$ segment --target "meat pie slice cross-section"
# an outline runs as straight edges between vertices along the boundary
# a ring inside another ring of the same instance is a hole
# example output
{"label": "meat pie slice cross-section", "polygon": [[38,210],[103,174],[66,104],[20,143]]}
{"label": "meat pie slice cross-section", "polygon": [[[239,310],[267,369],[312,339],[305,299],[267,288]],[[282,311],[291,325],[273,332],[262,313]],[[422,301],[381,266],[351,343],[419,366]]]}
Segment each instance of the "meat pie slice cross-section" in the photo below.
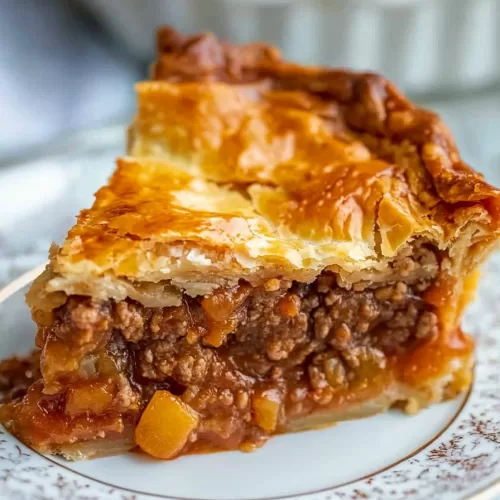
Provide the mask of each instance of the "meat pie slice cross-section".
{"label": "meat pie slice cross-section", "polygon": [[410,413],[465,391],[471,383],[474,341],[460,330],[460,318],[477,285],[477,269],[495,245],[500,233],[500,193],[462,161],[449,133],[437,116],[410,103],[382,76],[294,65],[283,61],[275,48],[259,44],[236,47],[208,35],[186,37],[164,28],[158,38],[159,55],[153,70],[154,80],[138,84],[138,113],[129,129],[128,156],[119,159],[109,183],[97,192],[93,207],[83,211],[61,246],[51,248],[49,265],[27,293],[37,331],[34,380],[27,381],[16,373],[20,361],[2,365],[11,400],[0,409],[0,416],[12,432],[36,449],[73,459],[117,453],[137,446],[157,458],[172,458],[185,453],[230,449],[253,450],[274,434],[323,426],[341,420],[368,416],[396,406]]}

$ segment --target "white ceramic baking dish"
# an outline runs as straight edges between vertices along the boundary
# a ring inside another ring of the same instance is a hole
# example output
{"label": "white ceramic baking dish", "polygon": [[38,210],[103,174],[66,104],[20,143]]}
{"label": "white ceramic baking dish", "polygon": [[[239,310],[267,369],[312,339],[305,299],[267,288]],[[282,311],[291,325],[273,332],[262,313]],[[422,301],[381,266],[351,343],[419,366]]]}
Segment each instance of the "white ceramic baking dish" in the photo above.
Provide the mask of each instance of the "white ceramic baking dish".
{"label": "white ceramic baking dish", "polygon": [[154,38],[152,34],[158,25],[168,23],[183,31],[191,33],[208,30],[235,42],[266,40],[279,46],[287,57],[300,63],[340,66],[380,72],[393,80],[408,93],[420,94],[435,91],[465,90],[489,85],[500,79],[500,0],[146,0],[83,0],[94,10],[127,48],[139,58],[147,61],[153,56]]}

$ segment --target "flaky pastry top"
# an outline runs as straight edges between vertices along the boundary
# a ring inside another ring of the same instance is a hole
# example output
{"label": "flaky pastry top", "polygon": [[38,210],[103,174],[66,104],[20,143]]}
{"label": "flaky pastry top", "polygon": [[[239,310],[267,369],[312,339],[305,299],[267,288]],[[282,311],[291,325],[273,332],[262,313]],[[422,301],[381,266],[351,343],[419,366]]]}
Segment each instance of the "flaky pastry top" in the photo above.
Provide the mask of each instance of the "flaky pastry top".
{"label": "flaky pastry top", "polygon": [[193,295],[210,293],[213,288],[244,279],[256,284],[273,277],[310,281],[327,268],[341,273],[384,272],[396,255],[416,238],[423,238],[453,256],[454,247],[461,255],[476,245],[489,245],[499,235],[500,193],[462,161],[449,132],[436,115],[412,105],[386,80],[378,75],[295,65],[282,60],[277,50],[262,43],[239,47],[220,42],[211,34],[187,38],[165,27],[158,36],[159,58],[152,70],[155,80],[137,84],[138,112],[130,129],[128,156],[117,161],[117,168],[108,185],[97,192],[93,208],[83,211],[61,248],[53,256],[49,289],[108,297],[130,296],[137,287],[150,287],[177,302],[179,289]]}

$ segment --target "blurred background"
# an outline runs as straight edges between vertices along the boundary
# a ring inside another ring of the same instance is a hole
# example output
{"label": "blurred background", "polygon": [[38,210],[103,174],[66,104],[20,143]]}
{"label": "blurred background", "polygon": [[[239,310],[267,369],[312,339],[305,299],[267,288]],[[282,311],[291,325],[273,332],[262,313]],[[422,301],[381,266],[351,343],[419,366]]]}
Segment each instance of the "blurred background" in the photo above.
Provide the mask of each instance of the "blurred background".
{"label": "blurred background", "polygon": [[481,171],[494,183],[500,183],[500,0],[0,0],[0,284],[46,258],[46,251],[51,240],[60,241],[80,208],[90,205],[94,190],[104,182],[113,167],[113,159],[124,151],[123,137],[126,125],[134,113],[135,103],[133,83],[147,77],[149,64],[154,57],[154,29],[161,24],[170,24],[185,32],[213,31],[223,38],[236,42],[264,40],[280,46],[286,57],[300,63],[339,66],[380,72],[392,80],[414,100],[439,112],[453,131],[465,160]]}
{"label": "blurred background", "polygon": [[132,83],[147,76],[147,66],[154,56],[154,30],[159,24],[168,23],[185,32],[212,31],[225,38],[237,42],[267,40],[279,46],[288,58],[302,63],[341,66],[381,72],[414,98],[420,100],[447,98],[494,87],[500,81],[500,0],[44,0],[1,0],[0,5],[0,94],[2,98],[0,156],[12,156],[35,144],[40,144],[69,131],[127,119],[134,107]]}

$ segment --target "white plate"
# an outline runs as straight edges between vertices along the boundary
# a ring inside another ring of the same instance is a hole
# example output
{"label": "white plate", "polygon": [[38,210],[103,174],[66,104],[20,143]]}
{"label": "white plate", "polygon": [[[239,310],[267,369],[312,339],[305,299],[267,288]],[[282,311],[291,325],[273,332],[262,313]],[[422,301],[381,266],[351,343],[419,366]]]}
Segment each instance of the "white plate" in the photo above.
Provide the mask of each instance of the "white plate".
{"label": "white plate", "polygon": [[[477,335],[478,345],[475,383],[470,393],[454,401],[435,406],[412,417],[394,411],[368,419],[343,423],[326,430],[307,432],[273,438],[267,446],[251,454],[236,452],[183,457],[174,461],[156,461],[133,453],[90,461],[70,462],[37,454],[3,431],[0,442],[0,498],[19,499],[139,500],[149,498],[227,500],[286,498],[328,500],[338,499],[413,498],[457,499],[483,492],[475,498],[491,498],[495,491],[500,492],[500,483],[494,484],[500,477],[500,317],[497,309],[500,302],[500,252],[487,265],[478,301],[471,307],[466,320],[466,329]],[[24,275],[0,292],[0,358],[29,351],[33,343],[34,329],[24,298],[26,287],[39,272],[39,268]]]}

